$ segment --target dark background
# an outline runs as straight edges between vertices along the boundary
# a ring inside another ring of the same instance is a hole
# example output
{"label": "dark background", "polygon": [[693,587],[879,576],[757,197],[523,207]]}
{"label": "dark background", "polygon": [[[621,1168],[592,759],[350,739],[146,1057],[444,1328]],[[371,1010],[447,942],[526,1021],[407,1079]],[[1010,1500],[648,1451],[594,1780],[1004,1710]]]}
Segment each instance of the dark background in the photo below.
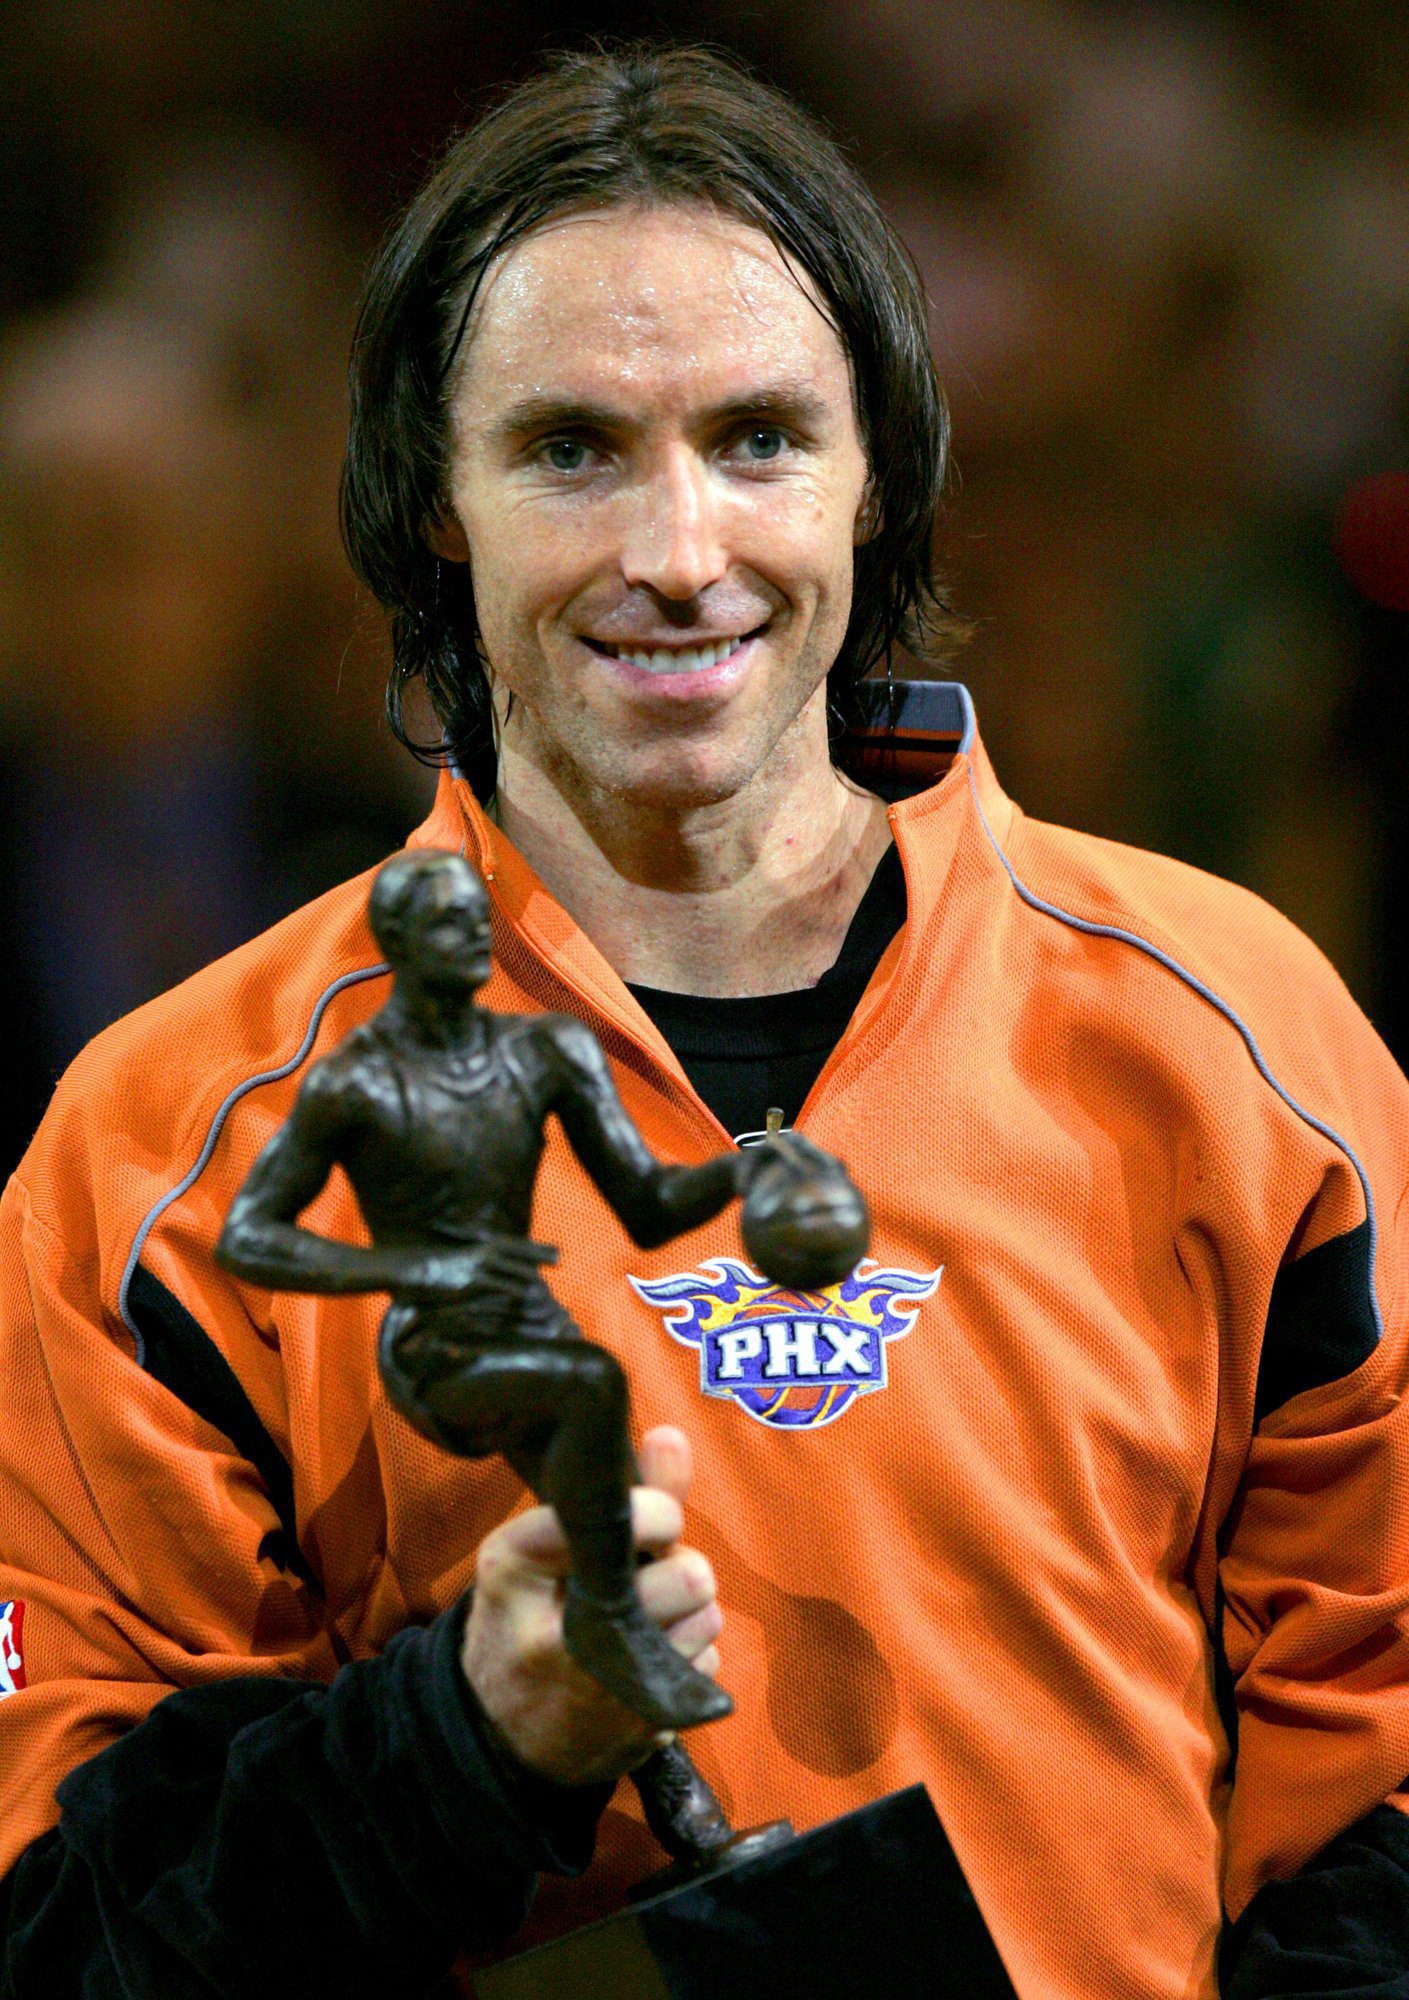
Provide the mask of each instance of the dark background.
{"label": "dark background", "polygon": [[37,0],[5,12],[0,161],[0,1168],[17,1159],[59,1071],[89,1033],[396,844],[419,815],[431,781],[393,745],[378,716],[386,634],[343,563],[334,526],[345,354],[360,273],[379,234],[452,130],[547,48],[598,33],[710,37],[737,49],[824,116],[860,162],[923,265],[957,440],[943,542],[955,600],[973,633],[952,669],[971,683],[1000,776],[1029,812],[1173,852],[1251,885],[1290,913],[1328,952],[1403,1060],[1409,1049],[1404,980],[1409,540],[1409,9],[1374,0],[1130,7],[1061,0],[815,0],[813,5],[582,8],[461,0]]}

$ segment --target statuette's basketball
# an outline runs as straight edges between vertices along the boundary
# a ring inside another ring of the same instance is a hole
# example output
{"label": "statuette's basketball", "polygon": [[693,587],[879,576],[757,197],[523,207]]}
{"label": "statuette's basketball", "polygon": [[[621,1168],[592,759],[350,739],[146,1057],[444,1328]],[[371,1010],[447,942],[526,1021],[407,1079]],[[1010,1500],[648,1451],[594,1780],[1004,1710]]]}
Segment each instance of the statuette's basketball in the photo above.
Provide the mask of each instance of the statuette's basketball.
{"label": "statuette's basketball", "polygon": [[818,1291],[847,1277],[868,1249],[869,1218],[863,1197],[840,1162],[789,1131],[764,1141],[770,1155],[755,1171],[742,1208],[741,1229],[745,1250],[762,1273],[776,1282],[805,1291]]}

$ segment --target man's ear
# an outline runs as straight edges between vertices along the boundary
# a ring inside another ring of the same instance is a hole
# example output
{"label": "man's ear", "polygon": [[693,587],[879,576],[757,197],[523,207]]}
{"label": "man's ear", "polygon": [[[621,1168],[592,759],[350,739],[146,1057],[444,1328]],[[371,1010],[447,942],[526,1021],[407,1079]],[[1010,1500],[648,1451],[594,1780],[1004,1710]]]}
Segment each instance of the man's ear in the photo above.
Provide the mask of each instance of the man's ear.
{"label": "man's ear", "polygon": [[878,532],[882,523],[882,515],[879,491],[873,473],[868,475],[856,516],[853,534],[853,546],[860,547],[871,541]]}
{"label": "man's ear", "polygon": [[433,553],[445,560],[456,563],[467,563],[470,556],[469,546],[462,526],[457,517],[452,514],[448,517],[436,516],[427,520],[422,526],[422,537]]}

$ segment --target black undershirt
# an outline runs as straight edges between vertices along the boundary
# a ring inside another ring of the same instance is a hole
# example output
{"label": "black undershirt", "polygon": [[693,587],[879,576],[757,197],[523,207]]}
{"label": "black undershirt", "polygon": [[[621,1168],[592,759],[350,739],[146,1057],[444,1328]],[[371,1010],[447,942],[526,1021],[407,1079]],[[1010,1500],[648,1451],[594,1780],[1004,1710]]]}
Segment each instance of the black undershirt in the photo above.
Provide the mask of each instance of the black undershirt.
{"label": "black undershirt", "polygon": [[672,1048],[699,1096],[733,1137],[762,1131],[769,1107],[781,1107],[786,1125],[791,1125],[833,1048],[837,1045],[882,955],[906,919],[905,877],[894,844],[885,851],[858,906],[836,960],[814,987],[770,995],[743,997],[699,997],[635,985],[628,988]]}

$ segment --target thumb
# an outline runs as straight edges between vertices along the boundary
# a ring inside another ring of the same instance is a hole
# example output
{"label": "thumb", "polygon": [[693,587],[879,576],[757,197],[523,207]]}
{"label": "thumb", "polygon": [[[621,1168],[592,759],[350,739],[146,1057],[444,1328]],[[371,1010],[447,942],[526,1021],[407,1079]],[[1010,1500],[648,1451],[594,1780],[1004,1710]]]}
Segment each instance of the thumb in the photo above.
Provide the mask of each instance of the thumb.
{"label": "thumb", "polygon": [[692,1452],[689,1440],[684,1432],[672,1426],[660,1426],[647,1431],[642,1440],[640,1455],[640,1483],[662,1489],[683,1505],[692,1479]]}

